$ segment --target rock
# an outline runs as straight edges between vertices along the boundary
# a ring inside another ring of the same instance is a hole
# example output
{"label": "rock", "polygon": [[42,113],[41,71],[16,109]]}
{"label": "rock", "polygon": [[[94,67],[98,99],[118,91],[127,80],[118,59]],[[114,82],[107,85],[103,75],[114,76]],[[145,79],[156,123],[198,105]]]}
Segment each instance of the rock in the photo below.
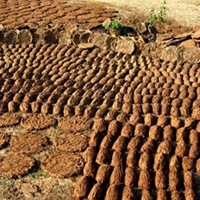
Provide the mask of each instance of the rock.
{"label": "rock", "polygon": [[192,47],[196,46],[196,42],[192,39],[191,39],[181,42],[179,46],[185,46],[186,48],[191,47]]}
{"label": "rock", "polygon": [[133,41],[132,40],[128,40],[123,38],[122,39],[114,40],[111,45],[111,49],[117,52],[120,52],[126,54],[131,54],[133,53],[135,49],[135,45]]}

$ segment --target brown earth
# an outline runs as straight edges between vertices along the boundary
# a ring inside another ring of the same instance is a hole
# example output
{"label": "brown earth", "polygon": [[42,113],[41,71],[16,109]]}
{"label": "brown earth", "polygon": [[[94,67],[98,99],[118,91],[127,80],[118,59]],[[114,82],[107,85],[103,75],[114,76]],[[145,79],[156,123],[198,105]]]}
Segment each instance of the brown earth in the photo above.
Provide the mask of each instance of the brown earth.
{"label": "brown earth", "polygon": [[[199,48],[200,40],[199,27],[194,28],[181,26],[175,22],[171,24],[164,23],[158,24],[154,27],[145,25],[145,18],[141,13],[136,17],[120,12],[107,5],[94,3],[73,3],[69,1],[39,0],[32,1],[10,0],[0,2],[0,146],[0,199],[60,199],[100,199],[191,199],[200,198],[199,188],[200,160],[199,142],[200,124],[199,120],[200,106],[200,87]],[[102,28],[102,23],[109,18],[122,21],[129,37],[120,36],[119,32],[109,33]]]}

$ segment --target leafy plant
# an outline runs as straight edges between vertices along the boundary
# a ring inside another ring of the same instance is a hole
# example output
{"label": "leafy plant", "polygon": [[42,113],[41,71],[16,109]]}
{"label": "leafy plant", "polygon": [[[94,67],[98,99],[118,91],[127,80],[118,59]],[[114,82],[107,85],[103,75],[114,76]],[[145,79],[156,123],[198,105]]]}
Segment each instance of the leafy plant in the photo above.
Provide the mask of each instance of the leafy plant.
{"label": "leafy plant", "polygon": [[125,28],[122,23],[121,23],[117,20],[116,19],[114,20],[110,23],[106,24],[103,25],[104,28],[107,32],[109,29],[113,29],[119,31],[120,35],[127,35],[127,32]]}
{"label": "leafy plant", "polygon": [[158,21],[159,23],[163,22],[164,23],[169,21],[166,18],[167,13],[168,9],[166,6],[167,5],[167,1],[165,0],[163,0],[161,4],[161,6],[159,10],[158,14],[156,14],[155,8],[151,8],[150,13],[150,14],[146,20],[146,23],[151,25],[155,25]]}

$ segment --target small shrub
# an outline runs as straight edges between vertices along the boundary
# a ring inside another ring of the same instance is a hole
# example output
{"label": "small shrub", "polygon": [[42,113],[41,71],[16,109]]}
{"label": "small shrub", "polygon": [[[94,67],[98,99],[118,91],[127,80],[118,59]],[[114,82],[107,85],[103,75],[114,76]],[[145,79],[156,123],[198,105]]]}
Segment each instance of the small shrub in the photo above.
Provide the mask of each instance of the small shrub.
{"label": "small shrub", "polygon": [[166,23],[170,22],[166,19],[168,8],[165,6],[167,5],[167,1],[165,0],[163,0],[160,8],[158,14],[156,14],[155,9],[156,8],[152,8],[151,7],[150,14],[146,20],[146,23],[151,25],[155,25],[158,21],[158,23],[164,22],[162,23],[168,22]]}
{"label": "small shrub", "polygon": [[120,35],[126,36],[127,35],[127,31],[126,30],[122,23],[121,23],[117,20],[116,19],[114,20],[110,23],[108,24],[104,24],[103,26],[106,31],[110,30],[108,29],[113,29],[119,31]]}

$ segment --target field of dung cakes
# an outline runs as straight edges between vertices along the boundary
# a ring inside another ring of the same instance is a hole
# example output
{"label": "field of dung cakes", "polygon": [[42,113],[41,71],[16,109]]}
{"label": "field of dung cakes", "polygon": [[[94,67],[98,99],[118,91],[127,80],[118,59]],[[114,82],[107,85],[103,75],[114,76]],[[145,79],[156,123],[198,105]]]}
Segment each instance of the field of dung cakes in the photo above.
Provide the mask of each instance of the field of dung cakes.
{"label": "field of dung cakes", "polygon": [[[134,20],[127,20],[125,26],[130,38],[117,35],[111,35],[102,28],[102,24],[107,18],[123,20],[125,16],[120,16],[118,11],[105,5],[93,3],[77,3],[49,0],[24,1],[20,0],[3,0],[0,4],[0,84],[0,199],[9,200],[86,200],[155,200],[184,200],[200,199],[199,185],[200,175],[200,82],[199,47],[198,30],[185,33],[189,28],[172,25],[158,27],[158,34],[149,42],[151,31],[147,26],[142,38],[138,29],[134,30],[130,25]],[[188,40],[196,44],[187,48]],[[139,26],[145,24],[136,20]]]}

